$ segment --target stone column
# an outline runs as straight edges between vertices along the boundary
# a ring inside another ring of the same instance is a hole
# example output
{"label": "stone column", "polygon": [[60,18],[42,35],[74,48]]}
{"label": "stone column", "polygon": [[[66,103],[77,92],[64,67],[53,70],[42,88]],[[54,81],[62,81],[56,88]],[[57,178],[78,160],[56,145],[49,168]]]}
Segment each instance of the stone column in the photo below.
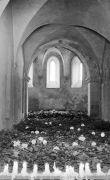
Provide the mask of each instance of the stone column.
{"label": "stone column", "polygon": [[24,117],[26,117],[28,113],[28,83],[30,79],[26,74],[24,77]]}
{"label": "stone column", "polygon": [[110,80],[103,82],[102,87],[102,119],[106,121],[110,121]]}
{"label": "stone column", "polygon": [[102,86],[102,95],[101,93],[102,97],[102,104],[101,102],[102,108],[102,119],[106,121],[110,121],[110,60],[109,62],[110,48],[109,49],[110,44],[108,47],[107,53],[107,57],[105,59],[103,67],[103,71]]}
{"label": "stone column", "polygon": [[88,85],[88,115],[93,117],[96,118],[101,118],[101,87],[100,82],[96,81],[98,82],[89,82]]}

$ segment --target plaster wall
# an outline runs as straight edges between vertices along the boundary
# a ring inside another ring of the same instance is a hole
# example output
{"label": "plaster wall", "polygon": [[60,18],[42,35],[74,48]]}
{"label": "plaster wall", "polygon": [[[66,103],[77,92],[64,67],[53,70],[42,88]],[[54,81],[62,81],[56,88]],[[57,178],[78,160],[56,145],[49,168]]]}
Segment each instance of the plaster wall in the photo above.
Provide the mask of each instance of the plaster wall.
{"label": "plaster wall", "polygon": [[11,79],[12,71],[13,53],[13,40],[12,17],[12,13],[11,4],[9,4],[5,10],[0,18],[0,86],[1,84],[0,89],[0,129],[7,128],[11,127],[12,123],[12,113],[13,105],[11,97]]}
{"label": "plaster wall", "polygon": [[47,0],[13,0],[12,10],[13,14],[13,28],[14,44],[14,56],[16,60],[16,54],[19,43],[22,37],[23,32],[24,34],[25,29],[32,18],[39,10]]}
{"label": "plaster wall", "polygon": [[0,14],[1,16],[3,12],[10,0],[4,0],[0,1]]}

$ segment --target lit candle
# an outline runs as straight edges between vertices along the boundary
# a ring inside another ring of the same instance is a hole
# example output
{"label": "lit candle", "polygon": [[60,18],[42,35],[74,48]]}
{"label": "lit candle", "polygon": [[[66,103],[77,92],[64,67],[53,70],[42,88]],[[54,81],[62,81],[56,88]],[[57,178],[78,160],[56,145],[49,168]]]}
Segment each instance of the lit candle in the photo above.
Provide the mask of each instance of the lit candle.
{"label": "lit candle", "polygon": [[18,173],[18,162],[16,161],[14,161],[12,173],[12,176],[15,177]]}
{"label": "lit candle", "polygon": [[99,162],[97,165],[97,175],[104,175],[104,174],[101,170],[101,166]]}
{"label": "lit candle", "polygon": [[23,167],[21,171],[21,175],[23,176],[27,175],[27,162],[23,162]]}
{"label": "lit candle", "polygon": [[9,170],[9,165],[7,164],[4,166],[3,175],[9,175],[9,171],[8,168]]}
{"label": "lit candle", "polygon": [[80,163],[79,168],[79,175],[82,179],[83,178],[85,174],[84,169],[84,164],[82,163]]}
{"label": "lit candle", "polygon": [[85,166],[85,171],[86,175],[91,175],[91,171],[89,165],[89,163],[86,163]]}
{"label": "lit candle", "polygon": [[49,164],[47,162],[45,165],[45,169],[44,173],[47,175],[48,174],[50,174]]}
{"label": "lit candle", "polygon": [[38,168],[37,164],[34,164],[32,175],[34,177],[36,177],[38,173]]}
{"label": "lit candle", "polygon": [[73,177],[76,178],[76,175],[77,177],[75,170],[74,172],[74,167],[70,166],[69,167],[70,176],[73,178]]}
{"label": "lit candle", "polygon": [[68,165],[67,167],[66,165],[66,174],[70,174],[70,171],[68,170],[70,170]]}
{"label": "lit candle", "polygon": [[54,172],[53,173],[54,175],[58,175],[62,173],[61,172],[57,167],[56,169],[56,165],[54,161],[54,167],[53,165]]}

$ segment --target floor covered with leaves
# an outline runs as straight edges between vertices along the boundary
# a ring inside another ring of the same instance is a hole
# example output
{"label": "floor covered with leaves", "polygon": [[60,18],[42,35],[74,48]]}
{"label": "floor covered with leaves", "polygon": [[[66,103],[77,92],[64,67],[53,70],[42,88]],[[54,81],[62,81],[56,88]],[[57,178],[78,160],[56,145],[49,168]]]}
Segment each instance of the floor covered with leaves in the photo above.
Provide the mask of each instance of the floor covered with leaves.
{"label": "floor covered with leaves", "polygon": [[0,131],[0,158],[1,168],[5,163],[9,163],[10,167],[10,172],[14,160],[17,160],[19,163],[19,171],[21,170],[23,161],[28,161],[28,168],[31,172],[34,162],[38,164],[39,171],[44,171],[44,164],[47,162],[50,166],[50,171],[54,171],[53,170],[54,161],[56,165],[60,170],[65,171],[66,165],[74,166],[75,170],[77,171],[80,162],[89,162],[91,170],[96,170],[96,164],[100,161],[103,172],[107,172],[110,167],[110,123],[99,120],[95,120],[85,114],[81,112],[77,112],[59,111],[51,110],[53,111],[42,111],[34,113],[29,113],[28,117],[24,120],[23,120],[18,124],[13,126],[11,130],[4,131]]}

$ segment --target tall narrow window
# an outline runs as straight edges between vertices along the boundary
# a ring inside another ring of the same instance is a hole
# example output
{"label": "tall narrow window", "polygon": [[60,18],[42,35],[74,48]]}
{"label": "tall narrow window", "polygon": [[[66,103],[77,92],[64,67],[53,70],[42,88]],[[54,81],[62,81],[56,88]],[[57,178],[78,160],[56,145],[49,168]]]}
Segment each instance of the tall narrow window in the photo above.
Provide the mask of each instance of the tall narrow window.
{"label": "tall narrow window", "polygon": [[57,69],[55,61],[53,59],[50,63],[50,77],[49,75],[50,79],[50,82],[55,82],[56,80],[56,67]]}
{"label": "tall narrow window", "polygon": [[47,64],[47,82],[46,87],[49,88],[59,88],[60,86],[60,64],[58,59],[56,58],[58,57],[52,56],[48,59]]}
{"label": "tall narrow window", "polygon": [[80,60],[77,56],[75,56],[72,61],[72,70],[71,77],[72,75],[71,80],[71,87],[73,88],[76,87],[74,88],[78,88],[82,87],[82,83],[83,73],[83,65]]}
{"label": "tall narrow window", "polygon": [[29,77],[30,78],[28,83],[28,87],[33,87],[33,62],[30,67],[28,75]]}

